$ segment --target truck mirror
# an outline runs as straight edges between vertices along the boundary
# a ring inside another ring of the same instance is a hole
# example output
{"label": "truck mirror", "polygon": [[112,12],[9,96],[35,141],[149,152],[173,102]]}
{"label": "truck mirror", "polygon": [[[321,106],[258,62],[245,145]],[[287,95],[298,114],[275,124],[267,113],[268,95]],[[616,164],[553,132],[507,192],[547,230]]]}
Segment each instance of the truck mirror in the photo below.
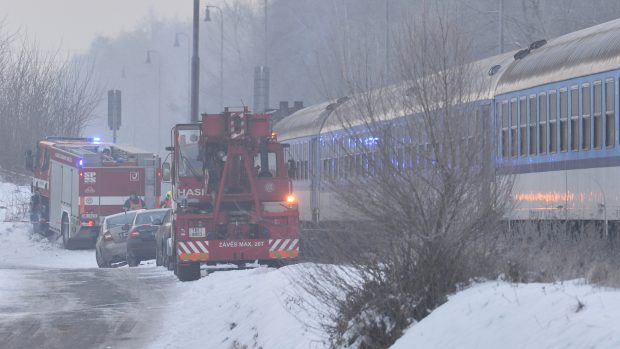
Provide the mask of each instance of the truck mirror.
{"label": "truck mirror", "polygon": [[33,171],[34,169],[34,159],[33,155],[32,150],[27,150],[25,153],[25,168],[30,171]]}
{"label": "truck mirror", "polygon": [[295,161],[291,159],[292,160],[288,160],[287,165],[287,173],[289,178],[294,178],[296,173],[296,165]]}
{"label": "truck mirror", "polygon": [[162,164],[162,178],[164,182],[169,182],[171,178],[171,174],[170,163],[167,162]]}

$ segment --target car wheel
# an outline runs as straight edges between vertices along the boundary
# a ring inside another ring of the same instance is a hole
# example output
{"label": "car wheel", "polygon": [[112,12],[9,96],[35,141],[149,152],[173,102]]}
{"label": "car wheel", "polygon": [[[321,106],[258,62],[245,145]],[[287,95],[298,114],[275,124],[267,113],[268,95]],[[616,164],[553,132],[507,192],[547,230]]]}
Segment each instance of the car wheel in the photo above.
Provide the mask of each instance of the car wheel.
{"label": "car wheel", "polygon": [[163,264],[162,259],[162,253],[160,245],[157,245],[156,252],[156,266],[161,266]]}
{"label": "car wheel", "polygon": [[192,281],[200,279],[200,262],[193,262],[195,263],[183,264],[177,264],[177,275],[176,273],[178,279],[183,282],[188,281]]}
{"label": "car wheel", "polygon": [[138,258],[132,253],[128,253],[127,256],[127,263],[129,267],[136,267],[138,266],[140,262]]}
{"label": "car wheel", "polygon": [[99,250],[99,249],[96,248],[95,251],[95,256],[97,264],[99,268],[103,268],[104,267]]}

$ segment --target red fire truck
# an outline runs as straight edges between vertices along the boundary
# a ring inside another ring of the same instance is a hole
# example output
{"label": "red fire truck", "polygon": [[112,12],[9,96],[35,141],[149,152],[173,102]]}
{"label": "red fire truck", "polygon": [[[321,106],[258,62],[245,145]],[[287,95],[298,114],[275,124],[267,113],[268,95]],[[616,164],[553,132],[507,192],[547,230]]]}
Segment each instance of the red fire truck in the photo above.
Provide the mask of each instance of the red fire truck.
{"label": "red fire truck", "polygon": [[38,142],[35,153],[27,151],[26,166],[34,172],[31,187],[33,195],[31,202],[31,218],[36,231],[58,233],[65,248],[92,247],[97,237],[100,222],[106,215],[121,212],[125,201],[132,191],[144,198],[146,208],[158,207],[161,188],[160,158],[156,155],[130,146],[102,143],[94,138],[81,138],[50,137]]}
{"label": "red fire truck", "polygon": [[277,142],[270,129],[269,116],[250,113],[246,108],[236,111],[226,108],[222,114],[203,114],[201,123],[176,125],[172,131],[172,146],[166,149],[172,152],[172,165],[164,163],[162,175],[165,181],[171,178],[175,205],[172,217],[171,233],[165,244],[166,253],[179,280],[188,281],[200,278],[200,264],[234,263],[240,265],[250,262],[255,262],[279,265],[295,260],[299,252],[299,215],[296,200],[292,193],[292,182],[289,175],[295,168],[288,168],[284,160],[284,145]]}

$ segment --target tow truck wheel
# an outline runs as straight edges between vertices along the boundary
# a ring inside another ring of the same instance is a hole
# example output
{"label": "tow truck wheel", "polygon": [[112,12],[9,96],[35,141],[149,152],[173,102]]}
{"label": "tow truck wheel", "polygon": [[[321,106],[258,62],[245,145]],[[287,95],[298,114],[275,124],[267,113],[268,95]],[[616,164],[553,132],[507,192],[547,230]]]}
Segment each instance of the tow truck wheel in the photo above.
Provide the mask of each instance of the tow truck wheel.
{"label": "tow truck wheel", "polygon": [[200,279],[200,265],[199,261],[194,263],[186,264],[177,264],[177,276],[179,280],[183,282],[188,281],[192,281]]}
{"label": "tow truck wheel", "polygon": [[69,235],[69,224],[68,215],[64,214],[61,221],[61,229],[62,243],[64,248],[67,249],[72,249],[71,240],[70,242]]}

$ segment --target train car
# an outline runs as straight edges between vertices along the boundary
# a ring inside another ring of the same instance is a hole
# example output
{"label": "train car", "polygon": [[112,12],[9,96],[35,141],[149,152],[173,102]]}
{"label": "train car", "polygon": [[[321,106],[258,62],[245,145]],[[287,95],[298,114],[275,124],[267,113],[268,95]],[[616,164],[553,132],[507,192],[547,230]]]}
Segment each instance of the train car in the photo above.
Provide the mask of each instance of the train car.
{"label": "train car", "polygon": [[[491,157],[497,176],[508,175],[514,176],[513,207],[506,215],[507,221],[595,222],[606,231],[620,220],[620,190],[616,188],[614,181],[620,174],[620,160],[618,106],[620,65],[620,19],[552,39],[534,42],[526,49],[491,57],[472,63],[484,88],[478,101],[484,116],[484,124],[478,127],[488,127],[490,140],[487,150]],[[341,166],[347,142],[343,140],[348,134],[335,114],[350,114],[349,118],[355,118],[352,108],[348,107],[358,97],[352,96],[307,107],[280,121],[274,128],[282,142],[290,144],[289,158],[297,163],[295,185],[300,198],[300,216],[302,220],[318,222],[341,219],[342,213],[334,209],[334,195],[326,184],[355,173],[346,173],[346,166]],[[385,118],[395,120],[408,116],[396,113]],[[345,144],[344,148],[334,144]]]}
{"label": "train car", "polygon": [[508,217],[515,221],[542,220],[603,223],[602,227],[615,227],[620,218],[620,191],[613,181],[620,175],[620,150],[618,140],[618,86],[620,74],[620,19],[559,37],[511,64],[505,71],[495,93],[496,163],[499,170],[516,174],[513,198],[517,204]]}
{"label": "train car", "polygon": [[[302,221],[316,223],[337,221],[346,215],[345,208],[338,202],[337,196],[331,189],[332,185],[345,182],[347,177],[368,175],[368,151],[372,149],[372,143],[377,141],[377,135],[370,134],[363,117],[358,117],[360,103],[365,103],[369,95],[345,97],[307,107],[285,118],[274,126],[280,141],[290,145],[290,149],[287,153],[287,161],[294,161],[296,170],[294,178],[295,190],[299,198],[300,217]],[[505,66],[514,60],[512,52],[472,63],[472,78],[478,80],[471,83],[476,89],[468,100],[476,104],[476,112],[481,114],[477,127],[486,130],[491,129],[493,98],[493,94],[501,76],[497,71],[496,66]],[[407,135],[403,126],[406,114],[397,110],[406,108],[394,108],[395,112],[377,117],[391,127],[391,132],[403,140],[403,147],[428,147],[427,142]],[[386,93],[394,95],[404,95],[410,86],[406,83],[385,87],[391,91],[382,91],[376,94],[377,100]],[[356,147],[357,137],[361,137],[365,147]],[[343,125],[357,130],[344,129]],[[402,149],[402,153],[406,153],[406,149]]]}

